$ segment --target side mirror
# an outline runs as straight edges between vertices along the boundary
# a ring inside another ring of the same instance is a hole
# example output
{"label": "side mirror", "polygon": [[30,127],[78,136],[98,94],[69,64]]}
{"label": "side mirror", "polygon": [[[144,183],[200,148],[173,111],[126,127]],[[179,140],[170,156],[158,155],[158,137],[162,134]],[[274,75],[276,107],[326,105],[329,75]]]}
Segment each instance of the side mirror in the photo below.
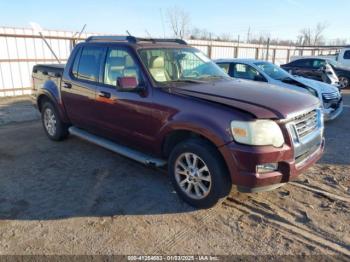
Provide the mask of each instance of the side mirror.
{"label": "side mirror", "polygon": [[117,89],[121,91],[129,92],[138,91],[140,90],[138,81],[136,77],[118,77],[117,80]]}

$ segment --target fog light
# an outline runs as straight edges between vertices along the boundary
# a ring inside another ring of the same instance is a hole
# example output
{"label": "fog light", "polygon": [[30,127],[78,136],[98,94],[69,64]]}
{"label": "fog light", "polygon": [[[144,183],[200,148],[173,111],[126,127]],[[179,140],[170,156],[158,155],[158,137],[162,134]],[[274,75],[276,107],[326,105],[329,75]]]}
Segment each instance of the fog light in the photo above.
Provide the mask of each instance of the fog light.
{"label": "fog light", "polygon": [[273,172],[277,170],[278,168],[278,163],[266,163],[268,164],[257,165],[256,168],[256,172],[259,173],[264,173]]}

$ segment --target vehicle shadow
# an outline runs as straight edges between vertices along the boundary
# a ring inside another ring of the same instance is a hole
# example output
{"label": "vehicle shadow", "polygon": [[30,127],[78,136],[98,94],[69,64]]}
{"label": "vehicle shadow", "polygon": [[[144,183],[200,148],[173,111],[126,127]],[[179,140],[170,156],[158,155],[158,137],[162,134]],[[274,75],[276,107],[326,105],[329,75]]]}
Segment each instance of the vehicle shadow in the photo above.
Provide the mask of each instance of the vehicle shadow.
{"label": "vehicle shadow", "polygon": [[[39,120],[17,123],[13,116],[8,120],[6,115],[1,118],[0,131],[0,220],[47,220],[80,217],[94,217],[128,215],[174,214],[194,211],[194,209],[180,200],[174,191],[167,176],[166,172],[149,168],[92,144],[73,137],[61,142],[50,141],[46,136]],[[2,112],[20,112],[24,107],[22,102],[15,102],[1,107]]]}
{"label": "vehicle shadow", "polygon": [[[349,154],[350,150],[350,132],[349,134],[350,126],[350,107],[344,107],[344,110],[340,116],[336,119],[325,123],[325,139],[326,137],[325,153],[319,163],[322,164],[347,165],[350,165],[350,158]],[[350,94],[346,97],[349,102],[350,100]],[[346,103],[350,105],[350,102]]]}

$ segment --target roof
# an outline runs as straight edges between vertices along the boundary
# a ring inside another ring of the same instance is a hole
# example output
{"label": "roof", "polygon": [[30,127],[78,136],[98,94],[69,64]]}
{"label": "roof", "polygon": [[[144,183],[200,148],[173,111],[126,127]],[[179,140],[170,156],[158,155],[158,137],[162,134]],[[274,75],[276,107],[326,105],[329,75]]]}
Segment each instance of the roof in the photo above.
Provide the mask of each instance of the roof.
{"label": "roof", "polygon": [[230,59],[220,59],[214,60],[214,62],[219,63],[234,63],[232,62],[239,63],[246,63],[250,64],[260,62],[268,62],[264,60],[250,59],[242,59],[236,58],[232,58]]}
{"label": "roof", "polygon": [[187,44],[184,40],[180,39],[176,39],[156,38],[140,38],[132,36],[120,36],[106,35],[104,36],[91,36],[86,39],[86,42],[90,43],[91,42],[99,42],[108,43],[110,42],[127,43],[135,45],[152,45],[156,44],[161,45],[167,44],[174,45],[187,45]]}

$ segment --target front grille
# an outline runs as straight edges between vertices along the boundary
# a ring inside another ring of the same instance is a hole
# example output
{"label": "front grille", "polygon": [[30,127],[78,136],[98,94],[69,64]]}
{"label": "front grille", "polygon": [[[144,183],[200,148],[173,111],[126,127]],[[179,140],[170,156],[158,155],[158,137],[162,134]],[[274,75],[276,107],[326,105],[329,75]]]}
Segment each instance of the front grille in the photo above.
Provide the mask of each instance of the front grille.
{"label": "front grille", "polygon": [[322,95],[324,100],[329,100],[327,101],[334,100],[338,100],[339,98],[338,92],[334,92],[330,93],[323,93]]}
{"label": "front grille", "polygon": [[314,110],[307,113],[298,116],[294,118],[292,122],[295,128],[295,130],[299,138],[302,138],[311,133],[318,128],[318,115],[317,110]]}

